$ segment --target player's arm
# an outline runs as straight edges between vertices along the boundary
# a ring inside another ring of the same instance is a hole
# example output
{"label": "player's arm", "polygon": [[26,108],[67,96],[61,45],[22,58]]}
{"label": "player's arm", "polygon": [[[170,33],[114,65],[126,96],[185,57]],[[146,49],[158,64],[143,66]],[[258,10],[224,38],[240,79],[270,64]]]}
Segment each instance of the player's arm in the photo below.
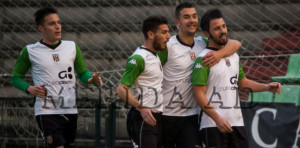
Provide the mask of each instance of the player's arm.
{"label": "player's arm", "polygon": [[159,56],[161,63],[162,67],[167,61],[168,57],[168,49],[166,46],[166,49],[162,51],[158,51],[157,54]]}
{"label": "player's arm", "polygon": [[218,129],[221,130],[219,131],[224,133],[228,132],[232,132],[232,129],[230,123],[225,119],[220,116],[210,104],[207,98],[206,97],[206,88],[208,77],[210,71],[209,67],[202,64],[202,60],[201,58],[197,58],[195,62],[192,74],[192,81],[194,96],[197,103],[204,112],[215,121],[216,124]]}
{"label": "player's arm", "polygon": [[245,88],[249,89],[253,92],[269,91],[271,92],[280,94],[281,90],[281,84],[277,82],[273,82],[268,84],[260,83],[254,81],[246,78],[241,66],[241,64],[239,64],[239,79],[238,83],[239,89],[241,89]]}
{"label": "player's arm", "polygon": [[199,105],[203,112],[205,112],[208,116],[214,120],[216,124],[219,131],[223,133],[232,132],[232,127],[228,121],[220,116],[210,104],[208,100],[205,95],[206,90],[206,86],[197,85],[193,85],[194,96],[198,105]]}
{"label": "player's arm", "polygon": [[127,61],[126,68],[121,78],[120,83],[118,86],[117,91],[118,95],[124,102],[133,107],[140,112],[142,117],[146,123],[152,126],[156,125],[156,120],[152,114],[152,112],[156,112],[155,110],[145,107],[130,93],[129,88],[131,87],[138,77],[144,70],[145,65],[144,60],[140,55],[132,55]]}
{"label": "player's arm", "polygon": [[211,67],[217,63],[222,59],[220,58],[224,58],[233,54],[241,47],[241,43],[239,41],[235,40],[228,40],[227,44],[222,48],[217,51],[212,51],[206,54],[203,58],[204,59],[203,64],[207,65]]}
{"label": "player's arm", "polygon": [[34,96],[41,97],[39,98],[44,98],[47,94],[47,90],[44,88],[45,84],[41,85],[33,86],[25,82],[23,79],[24,78],[26,73],[31,66],[31,62],[30,62],[28,53],[27,48],[28,47],[24,47],[22,50],[22,51],[18,58],[13,70],[13,73],[11,81],[12,85],[21,90]]}
{"label": "player's arm", "polygon": [[74,63],[75,71],[77,74],[79,78],[83,83],[87,84],[94,83],[102,85],[103,83],[100,76],[100,72],[98,72],[92,75],[89,71],[88,71],[86,66],[82,55],[80,50],[78,46],[76,44],[76,57]]}

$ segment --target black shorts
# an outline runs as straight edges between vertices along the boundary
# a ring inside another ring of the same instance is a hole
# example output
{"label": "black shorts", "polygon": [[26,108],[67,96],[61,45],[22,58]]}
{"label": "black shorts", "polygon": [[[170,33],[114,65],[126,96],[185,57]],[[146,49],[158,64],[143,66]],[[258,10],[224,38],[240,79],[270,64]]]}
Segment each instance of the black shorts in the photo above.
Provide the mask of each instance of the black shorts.
{"label": "black shorts", "polygon": [[128,113],[127,122],[127,129],[129,136],[133,143],[133,145],[137,145],[141,148],[160,148],[162,144],[161,145],[162,141],[161,122],[161,114],[163,113],[152,113],[155,118],[157,123],[155,126],[151,126],[145,123],[139,111],[138,111],[133,108],[131,108]]}
{"label": "black shorts", "polygon": [[216,128],[218,127],[205,128],[200,131],[200,136],[202,140],[202,142],[203,148],[213,147],[216,148],[248,148],[248,143],[245,130],[243,126],[234,126],[236,127],[232,127],[233,131],[232,133],[222,133]]}
{"label": "black shorts", "polygon": [[200,137],[199,136],[199,132],[198,115],[194,115],[182,117],[176,116],[166,116],[162,115],[163,142],[164,148],[175,148],[173,147],[180,148],[192,148],[199,147],[200,143],[199,141]]}
{"label": "black shorts", "polygon": [[66,148],[74,146],[75,142],[76,133],[77,127],[77,121],[78,115],[76,114],[61,114],[59,115],[37,115],[36,118],[37,123],[41,131],[45,141],[46,147],[53,148],[64,145],[63,146]]}

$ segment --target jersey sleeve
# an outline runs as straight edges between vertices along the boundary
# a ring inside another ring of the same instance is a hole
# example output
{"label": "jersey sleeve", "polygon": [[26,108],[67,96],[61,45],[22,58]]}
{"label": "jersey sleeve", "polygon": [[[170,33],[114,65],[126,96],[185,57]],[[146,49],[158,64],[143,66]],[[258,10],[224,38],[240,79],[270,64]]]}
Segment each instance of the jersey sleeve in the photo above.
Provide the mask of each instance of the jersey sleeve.
{"label": "jersey sleeve", "polygon": [[27,83],[23,80],[23,79],[26,73],[31,66],[31,63],[29,59],[29,55],[28,52],[27,47],[24,47],[21,52],[14,67],[11,81],[12,85],[21,90],[27,93],[26,89],[31,85]]}
{"label": "jersey sleeve", "polygon": [[75,71],[78,75],[79,79],[84,83],[89,84],[88,79],[92,77],[91,73],[88,71],[84,61],[83,57],[79,48],[76,43],[76,57],[74,63]]}
{"label": "jersey sleeve", "polygon": [[204,37],[202,37],[202,39],[206,44],[207,46],[209,43],[209,42],[208,38]]}
{"label": "jersey sleeve", "polygon": [[144,70],[145,64],[143,57],[139,55],[132,55],[127,61],[126,67],[125,71],[122,76],[120,82],[128,86],[132,86],[132,85],[138,77]]}
{"label": "jersey sleeve", "polygon": [[203,59],[202,61],[201,57],[198,57],[195,62],[193,67],[192,78],[192,85],[201,85],[205,86],[207,85],[208,75],[209,77],[210,68],[207,66],[203,64],[202,63]]}
{"label": "jersey sleeve", "polygon": [[168,58],[168,48],[166,48],[166,49],[162,51],[158,51],[157,54],[159,56],[162,66],[165,64]]}
{"label": "jersey sleeve", "polygon": [[241,79],[245,78],[245,75],[242,68],[241,64],[239,62],[239,74],[238,81],[243,80]]}

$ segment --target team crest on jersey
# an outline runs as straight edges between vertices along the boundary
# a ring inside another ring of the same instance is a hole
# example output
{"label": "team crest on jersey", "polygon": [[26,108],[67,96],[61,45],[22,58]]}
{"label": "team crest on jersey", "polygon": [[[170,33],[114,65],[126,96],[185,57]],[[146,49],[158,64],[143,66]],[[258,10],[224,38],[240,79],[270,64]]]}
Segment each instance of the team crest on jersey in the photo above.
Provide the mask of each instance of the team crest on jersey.
{"label": "team crest on jersey", "polygon": [[228,67],[231,66],[230,60],[229,59],[225,59],[226,64]]}
{"label": "team crest on jersey", "polygon": [[193,60],[197,57],[195,57],[195,52],[190,52],[191,59]]}
{"label": "team crest on jersey", "polygon": [[137,60],[133,59],[128,62],[129,63],[134,65],[138,65],[136,63],[136,61]]}
{"label": "team crest on jersey", "polygon": [[57,62],[59,61],[59,54],[52,54],[53,58],[54,61]]}
{"label": "team crest on jersey", "polygon": [[201,64],[199,63],[198,62],[195,66],[196,70],[197,69],[203,68]]}
{"label": "team crest on jersey", "polygon": [[47,142],[48,144],[52,144],[53,143],[53,139],[51,135],[49,136],[47,136]]}

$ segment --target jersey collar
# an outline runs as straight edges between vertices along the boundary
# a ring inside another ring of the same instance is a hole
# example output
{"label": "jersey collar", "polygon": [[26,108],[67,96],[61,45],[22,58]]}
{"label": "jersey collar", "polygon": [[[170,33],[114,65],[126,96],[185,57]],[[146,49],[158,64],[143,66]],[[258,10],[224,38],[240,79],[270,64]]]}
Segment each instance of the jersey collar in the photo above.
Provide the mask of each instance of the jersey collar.
{"label": "jersey collar", "polygon": [[180,42],[179,43],[185,46],[187,46],[191,48],[193,48],[193,47],[195,43],[195,40],[192,45],[189,45],[180,40],[179,35],[176,35],[176,39]]}
{"label": "jersey collar", "polygon": [[43,42],[43,40],[40,40],[40,43],[54,50],[56,48],[61,44],[61,40],[58,40],[60,41],[56,44],[51,45]]}
{"label": "jersey collar", "polygon": [[218,48],[210,47],[206,47],[206,48],[211,50],[218,51],[219,49]]}
{"label": "jersey collar", "polygon": [[149,49],[144,47],[145,46],[140,45],[139,49],[140,48],[150,52],[151,53],[155,56],[157,55],[157,54]]}

